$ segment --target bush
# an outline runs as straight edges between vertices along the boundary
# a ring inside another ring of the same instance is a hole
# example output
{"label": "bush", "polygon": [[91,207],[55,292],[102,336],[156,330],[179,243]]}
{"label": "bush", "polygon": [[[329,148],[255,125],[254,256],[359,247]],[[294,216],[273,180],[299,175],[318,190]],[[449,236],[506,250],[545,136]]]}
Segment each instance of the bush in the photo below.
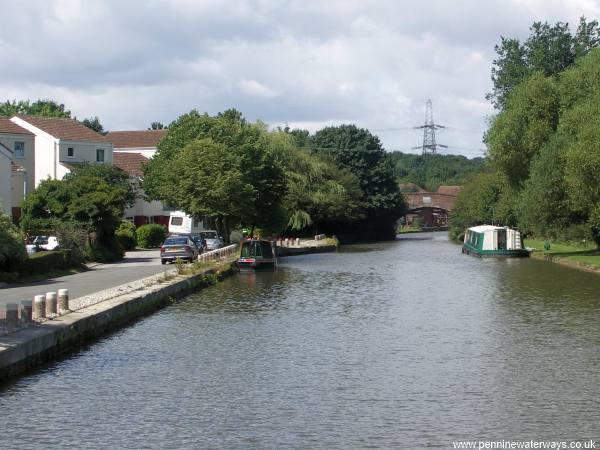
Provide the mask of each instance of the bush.
{"label": "bush", "polygon": [[20,231],[16,228],[7,215],[0,213],[0,271],[4,271],[9,272],[13,271],[25,260],[27,256],[23,237]]}
{"label": "bush", "polygon": [[165,239],[166,235],[166,229],[162,225],[152,224],[140,226],[136,231],[136,236],[138,245],[143,248],[154,248],[158,247],[162,244]]}
{"label": "bush", "polygon": [[135,249],[137,244],[136,233],[136,227],[132,222],[128,221],[123,221],[117,229],[115,236],[120,244],[126,251]]}
{"label": "bush", "polygon": [[65,255],[68,257],[68,265],[74,267],[80,265],[85,261],[86,253],[86,249],[88,238],[88,234],[81,225],[73,222],[68,222],[56,221],[52,223],[52,228],[49,234],[57,237],[61,249],[69,252]]}
{"label": "bush", "polygon": [[106,263],[117,261],[123,258],[125,252],[123,248],[116,238],[107,245],[102,245],[97,242],[93,243],[92,246],[87,249],[87,259],[91,261]]}
{"label": "bush", "polygon": [[60,250],[58,251],[44,251],[35,253],[31,255],[23,261],[18,269],[19,273],[23,275],[34,275],[47,273],[57,269],[66,269],[70,267],[70,255],[68,250]]}

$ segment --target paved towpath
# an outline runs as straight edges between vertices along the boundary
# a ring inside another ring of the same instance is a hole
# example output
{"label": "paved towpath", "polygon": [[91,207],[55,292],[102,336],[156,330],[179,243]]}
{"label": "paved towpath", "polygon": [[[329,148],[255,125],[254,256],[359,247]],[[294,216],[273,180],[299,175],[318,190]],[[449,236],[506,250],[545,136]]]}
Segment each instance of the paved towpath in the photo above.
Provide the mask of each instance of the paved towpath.
{"label": "paved towpath", "polygon": [[150,250],[148,251],[139,251],[127,252],[124,260],[119,263],[98,265],[86,272],[50,279],[25,285],[5,287],[0,288],[0,309],[2,317],[6,303],[17,303],[22,300],[32,300],[35,295],[66,288],[69,289],[70,298],[76,298],[123,284],[165,271],[160,262],[159,250]]}

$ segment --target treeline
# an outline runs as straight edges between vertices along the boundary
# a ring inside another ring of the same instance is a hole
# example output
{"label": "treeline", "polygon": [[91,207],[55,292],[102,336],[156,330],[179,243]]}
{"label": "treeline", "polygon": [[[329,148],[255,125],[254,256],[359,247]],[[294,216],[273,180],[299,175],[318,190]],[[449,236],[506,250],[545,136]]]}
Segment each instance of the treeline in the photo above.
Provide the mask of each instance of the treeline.
{"label": "treeline", "polygon": [[150,198],[167,202],[198,218],[209,218],[227,237],[232,229],[237,227],[260,228],[265,234],[282,234],[332,233],[343,239],[371,239],[394,238],[395,221],[402,215],[405,205],[394,176],[391,163],[378,138],[367,130],[351,125],[325,128],[311,135],[305,130],[278,129],[270,132],[265,123],[249,123],[238,110],[230,110],[211,116],[194,110],[181,116],[169,125],[167,135],[158,145],[157,153],[144,169],[143,189]]}
{"label": "treeline", "polygon": [[[600,49],[591,49],[599,44],[597,22],[586,23],[583,18],[577,33],[571,37],[565,24],[534,26],[531,40],[540,36],[541,30],[545,40],[532,48],[528,57],[547,70],[523,71],[523,78],[504,94],[499,114],[493,119],[484,139],[488,147],[489,168],[466,185],[458,198],[453,214],[451,234],[456,237],[467,227],[475,224],[495,222],[518,227],[526,234],[539,237],[573,241],[592,240],[600,244]],[[505,79],[497,74],[502,70],[515,74],[524,60],[505,60],[500,64],[496,62],[495,80]],[[508,52],[500,52],[501,59],[507,57]],[[494,88],[496,93],[504,85],[500,84]]]}
{"label": "treeline", "polygon": [[413,183],[430,191],[436,191],[440,185],[462,185],[469,179],[476,174],[482,171],[484,164],[484,158],[480,157],[469,159],[461,155],[452,155],[426,154],[427,155],[407,154],[397,151],[389,154],[393,165],[394,173],[400,183]]}

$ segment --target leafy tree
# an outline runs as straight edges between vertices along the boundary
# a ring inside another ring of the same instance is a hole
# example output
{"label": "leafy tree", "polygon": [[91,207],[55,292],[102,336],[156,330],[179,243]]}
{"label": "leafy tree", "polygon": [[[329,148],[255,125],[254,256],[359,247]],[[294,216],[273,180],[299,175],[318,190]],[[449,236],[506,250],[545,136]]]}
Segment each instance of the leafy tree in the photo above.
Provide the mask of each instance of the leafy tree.
{"label": "leafy tree", "polygon": [[[168,134],[160,142],[155,156],[144,169],[143,187],[148,196],[177,205],[189,214],[212,217],[225,228],[232,226],[232,220],[238,220],[250,226],[270,227],[281,219],[280,201],[286,191],[282,168],[273,156],[268,144],[266,126],[260,123],[249,124],[239,111],[231,109],[214,116],[199,113],[195,110],[181,116],[170,125]],[[207,190],[182,178],[190,177],[197,182],[201,179],[225,195],[221,199],[210,197]],[[210,166],[215,179],[214,183],[209,180],[204,165]],[[228,205],[229,199],[238,196],[239,205]],[[203,195],[202,199],[206,201],[204,206],[200,199],[189,199],[189,196]],[[197,176],[189,172],[190,165],[198,169]],[[226,182],[237,188],[239,192],[229,191]],[[223,235],[230,236],[226,228]]]}
{"label": "leafy tree", "polygon": [[574,63],[577,58],[584,56],[592,50],[600,45],[600,31],[596,20],[589,22],[582,16],[575,34],[571,34],[568,23],[558,22],[553,25],[547,23],[535,22],[530,28],[531,35],[522,43],[519,39],[502,37],[500,43],[494,47],[498,56],[493,62],[492,72],[491,76],[493,84],[492,92],[486,95],[487,99],[491,101],[498,110],[504,110],[510,92],[522,81],[535,72],[540,72],[546,76],[556,76]]}
{"label": "leafy tree", "polygon": [[529,166],[532,159],[539,151],[541,147],[550,137],[556,129],[558,123],[559,99],[556,83],[551,79],[539,74],[535,74],[516,87],[510,94],[505,110],[495,117],[490,128],[486,133],[485,140],[488,146],[488,155],[493,166],[503,173],[514,187],[519,186],[527,177],[529,173]]}
{"label": "leafy tree", "polygon": [[4,116],[11,117],[17,114],[50,117],[57,117],[70,118],[72,113],[68,110],[65,110],[65,104],[59,104],[53,100],[45,99],[43,100],[38,100],[34,102],[30,102],[30,100],[13,100],[12,102],[9,100],[0,104],[0,116]]}
{"label": "leafy tree", "polygon": [[0,213],[0,272],[4,271],[7,272],[15,271],[18,267],[27,257],[25,249],[24,240],[22,235],[18,228],[14,226],[9,216],[1,212]]}
{"label": "leafy tree", "polygon": [[353,125],[343,125],[336,127],[328,127],[318,131],[311,139],[311,148],[319,155],[330,158],[340,167],[348,170],[358,178],[365,201],[364,215],[368,218],[358,226],[363,229],[368,228],[380,237],[392,237],[395,232],[395,224],[397,220],[403,213],[406,205],[395,179],[391,162],[384,150],[378,138],[365,129],[361,129]]}
{"label": "leafy tree", "polygon": [[34,224],[46,223],[50,225],[54,220],[77,223],[89,233],[95,233],[95,245],[106,248],[113,248],[115,231],[121,221],[125,207],[132,205],[135,200],[135,193],[130,183],[128,174],[116,167],[109,165],[90,164],[76,167],[61,180],[48,179],[41,182],[37,189],[28,195],[23,203],[23,226],[26,230]]}
{"label": "leafy tree", "polygon": [[98,133],[102,134],[106,134],[107,133],[104,129],[102,124],[100,122],[99,118],[96,116],[93,117],[84,119],[82,123],[87,127]]}
{"label": "leafy tree", "polygon": [[152,122],[148,130],[158,130],[167,129],[167,127],[160,122]]}

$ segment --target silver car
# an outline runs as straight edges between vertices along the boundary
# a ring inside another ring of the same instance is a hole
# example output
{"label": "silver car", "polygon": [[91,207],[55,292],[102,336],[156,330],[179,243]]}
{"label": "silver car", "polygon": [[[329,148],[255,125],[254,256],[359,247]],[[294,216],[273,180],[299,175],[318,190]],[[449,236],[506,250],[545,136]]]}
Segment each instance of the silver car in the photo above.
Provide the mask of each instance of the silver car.
{"label": "silver car", "polygon": [[217,231],[213,230],[205,230],[198,233],[205,239],[207,246],[207,250],[214,250],[223,247],[224,243],[222,237],[218,235]]}
{"label": "silver car", "polygon": [[178,258],[192,262],[198,259],[199,250],[194,241],[188,236],[169,236],[164,242],[160,249],[161,260],[161,264],[166,264],[167,260],[173,262]]}

